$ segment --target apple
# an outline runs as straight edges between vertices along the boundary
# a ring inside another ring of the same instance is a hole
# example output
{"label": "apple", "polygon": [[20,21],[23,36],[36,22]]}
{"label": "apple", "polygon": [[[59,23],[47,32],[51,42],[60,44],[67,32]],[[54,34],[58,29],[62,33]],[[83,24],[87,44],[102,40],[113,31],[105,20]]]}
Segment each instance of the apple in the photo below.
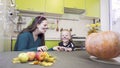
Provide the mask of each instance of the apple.
{"label": "apple", "polygon": [[40,61],[44,60],[45,56],[45,53],[43,52],[36,52],[36,59]]}
{"label": "apple", "polygon": [[20,62],[24,63],[28,61],[29,57],[28,57],[27,53],[20,53],[18,56],[18,57],[20,61]]}
{"label": "apple", "polygon": [[34,52],[27,52],[27,54],[29,58],[30,61],[34,60],[36,55],[36,53]]}

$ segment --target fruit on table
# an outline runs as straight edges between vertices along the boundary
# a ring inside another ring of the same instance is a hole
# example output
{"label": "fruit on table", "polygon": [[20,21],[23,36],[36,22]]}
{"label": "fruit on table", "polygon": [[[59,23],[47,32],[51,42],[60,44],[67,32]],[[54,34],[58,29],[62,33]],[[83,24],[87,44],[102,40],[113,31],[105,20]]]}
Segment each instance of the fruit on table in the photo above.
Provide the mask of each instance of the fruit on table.
{"label": "fruit on table", "polygon": [[[25,53],[20,53],[19,52],[18,57],[13,58],[12,62],[14,63],[18,63],[22,62],[20,63],[30,62],[28,64],[38,65],[45,66],[49,66],[53,65],[54,61],[55,63],[56,58],[48,53],[49,52],[35,52],[37,53],[33,52],[29,52]],[[29,61],[30,60],[32,61]]]}
{"label": "fruit on table", "polygon": [[12,59],[14,60],[12,61],[19,61],[19,58],[17,57]]}
{"label": "fruit on table", "polygon": [[28,57],[27,53],[20,53],[18,56],[18,57],[20,61],[20,62],[24,63],[28,61],[29,57]]}
{"label": "fruit on table", "polygon": [[109,31],[106,31],[98,33],[93,33],[89,35],[88,36],[86,39],[85,43],[86,51],[90,54],[101,59],[109,59],[114,58],[120,55],[120,34],[115,32]]}
{"label": "fruit on table", "polygon": [[20,61],[18,57],[15,58],[14,57],[12,62],[15,63],[20,63]]}
{"label": "fruit on table", "polygon": [[36,53],[34,52],[27,52],[27,54],[29,58],[30,61],[34,60],[36,55]]}
{"label": "fruit on table", "polygon": [[55,57],[51,56],[50,56],[44,60],[47,60],[45,61],[51,62],[55,62]]}
{"label": "fruit on table", "polygon": [[36,55],[36,59],[40,61],[44,60],[45,56],[45,53],[43,52],[37,52]]}
{"label": "fruit on table", "polygon": [[37,65],[41,63],[40,61],[33,61],[28,64],[30,64]]}
{"label": "fruit on table", "polygon": [[52,62],[48,62],[44,61],[40,63],[40,65],[45,66],[50,66],[54,64]]}
{"label": "fruit on table", "polygon": [[49,55],[50,56],[48,52],[44,52],[45,56],[44,59],[45,61],[48,57],[49,59]]}

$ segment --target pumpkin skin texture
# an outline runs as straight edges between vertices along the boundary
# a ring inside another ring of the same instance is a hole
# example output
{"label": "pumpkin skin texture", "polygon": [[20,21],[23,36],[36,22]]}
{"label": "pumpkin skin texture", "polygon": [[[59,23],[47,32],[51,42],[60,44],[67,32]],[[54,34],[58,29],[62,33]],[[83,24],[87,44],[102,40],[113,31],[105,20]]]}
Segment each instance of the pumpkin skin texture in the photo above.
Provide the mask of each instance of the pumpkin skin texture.
{"label": "pumpkin skin texture", "polygon": [[86,51],[91,55],[101,59],[109,59],[114,58],[120,55],[120,35],[118,33],[110,31],[103,31],[105,32],[93,33],[87,36],[89,37],[86,38],[85,45]]}

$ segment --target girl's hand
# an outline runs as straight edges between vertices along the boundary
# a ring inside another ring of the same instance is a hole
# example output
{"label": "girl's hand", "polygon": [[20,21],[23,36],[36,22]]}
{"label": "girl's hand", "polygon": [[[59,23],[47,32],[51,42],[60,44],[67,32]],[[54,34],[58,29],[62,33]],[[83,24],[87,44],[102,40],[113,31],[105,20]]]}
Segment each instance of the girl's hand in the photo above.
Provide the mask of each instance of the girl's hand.
{"label": "girl's hand", "polygon": [[65,51],[65,47],[59,47],[59,49],[58,47],[59,51]]}
{"label": "girl's hand", "polygon": [[37,48],[37,51],[43,52],[48,50],[47,46],[41,46]]}
{"label": "girl's hand", "polygon": [[53,50],[57,51],[61,51],[59,50],[60,48],[60,46],[57,46],[53,47]]}
{"label": "girl's hand", "polygon": [[67,48],[66,46],[65,51],[69,52],[72,51],[72,48]]}

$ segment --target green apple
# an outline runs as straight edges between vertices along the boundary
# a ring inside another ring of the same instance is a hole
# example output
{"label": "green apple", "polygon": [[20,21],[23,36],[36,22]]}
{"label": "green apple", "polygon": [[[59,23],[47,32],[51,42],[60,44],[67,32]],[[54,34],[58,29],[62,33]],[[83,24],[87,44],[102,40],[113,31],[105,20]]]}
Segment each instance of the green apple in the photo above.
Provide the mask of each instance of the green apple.
{"label": "green apple", "polygon": [[18,57],[20,61],[20,62],[24,63],[28,61],[29,57],[28,57],[27,53],[20,53],[18,56]]}

